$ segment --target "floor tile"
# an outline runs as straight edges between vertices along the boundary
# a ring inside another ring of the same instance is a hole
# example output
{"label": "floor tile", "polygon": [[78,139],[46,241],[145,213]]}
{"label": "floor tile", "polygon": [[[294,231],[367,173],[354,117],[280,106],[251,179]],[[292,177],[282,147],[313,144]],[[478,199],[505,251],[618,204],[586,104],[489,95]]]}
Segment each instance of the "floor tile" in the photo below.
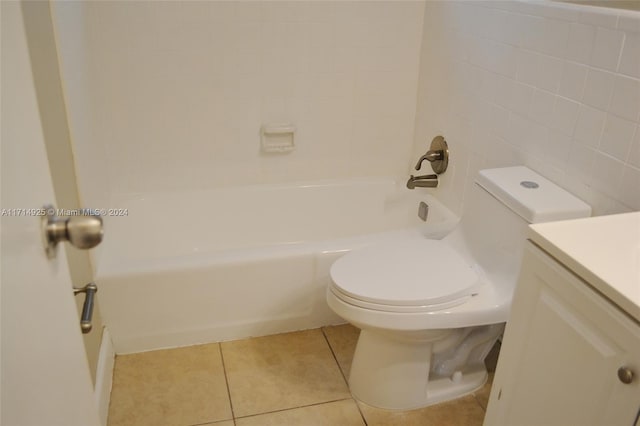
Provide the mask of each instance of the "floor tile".
{"label": "floor tile", "polygon": [[232,419],[230,404],[220,352],[218,343],[181,348],[118,356],[115,363],[108,425],[113,426],[133,425],[138,426],[155,425],[185,426]]}
{"label": "floor tile", "polygon": [[486,410],[490,394],[494,376],[494,372],[490,372],[487,382],[483,387],[474,393],[476,399],[483,409]]}
{"label": "floor tile", "polygon": [[421,409],[408,411],[392,411],[375,408],[359,402],[360,407],[366,420],[368,426],[394,426],[398,425],[409,426],[481,426],[484,418],[484,411],[476,400],[474,396],[470,395],[465,397]]}
{"label": "floor tile", "polygon": [[349,398],[350,393],[320,329],[304,331],[221,343],[222,350],[233,408],[236,417],[240,417]]}
{"label": "floor tile", "polygon": [[237,419],[236,426],[333,426],[339,425],[342,426],[366,426],[353,399],[344,400],[282,411]]}
{"label": "floor tile", "polygon": [[350,324],[345,324],[343,325],[323,327],[323,330],[331,347],[345,378],[348,380],[353,356],[359,335],[360,331],[359,329]]}

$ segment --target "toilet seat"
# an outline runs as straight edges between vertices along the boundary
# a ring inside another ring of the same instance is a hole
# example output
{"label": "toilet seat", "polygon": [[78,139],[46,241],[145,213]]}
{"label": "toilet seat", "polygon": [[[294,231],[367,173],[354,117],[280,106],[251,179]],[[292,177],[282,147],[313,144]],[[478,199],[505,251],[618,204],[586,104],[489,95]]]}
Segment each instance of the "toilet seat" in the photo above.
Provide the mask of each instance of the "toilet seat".
{"label": "toilet seat", "polygon": [[333,294],[346,303],[368,309],[390,312],[426,312],[444,309],[465,303],[476,293],[480,284],[480,278],[471,265],[464,261],[460,255],[443,241],[423,238],[412,238],[379,245],[375,245],[352,251],[336,261],[331,268],[332,283],[329,289]]}

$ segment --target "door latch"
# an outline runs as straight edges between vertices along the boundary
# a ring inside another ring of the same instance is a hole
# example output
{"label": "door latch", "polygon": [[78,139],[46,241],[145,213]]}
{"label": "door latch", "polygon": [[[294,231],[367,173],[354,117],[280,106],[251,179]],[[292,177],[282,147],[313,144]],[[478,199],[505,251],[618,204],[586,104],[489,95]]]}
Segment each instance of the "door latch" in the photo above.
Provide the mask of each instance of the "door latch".
{"label": "door latch", "polygon": [[98,290],[97,285],[92,282],[80,288],[73,288],[74,295],[81,293],[85,293],[85,298],[82,311],[80,325],[82,333],[86,334],[90,332],[92,328],[92,316],[94,304],[95,295]]}

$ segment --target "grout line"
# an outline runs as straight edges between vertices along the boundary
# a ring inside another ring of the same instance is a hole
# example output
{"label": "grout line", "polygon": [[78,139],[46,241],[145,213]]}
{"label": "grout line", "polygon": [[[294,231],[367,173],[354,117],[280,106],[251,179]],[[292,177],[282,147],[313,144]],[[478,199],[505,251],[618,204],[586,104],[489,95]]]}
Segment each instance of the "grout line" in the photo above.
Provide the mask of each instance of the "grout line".
{"label": "grout line", "polygon": [[348,387],[349,387],[348,380],[345,375],[340,364],[337,359],[337,357],[325,332],[325,327],[320,327],[321,332],[328,346],[337,365],[343,379]]}
{"label": "grout line", "polygon": [[234,419],[230,419],[228,420],[221,420],[210,422],[193,424],[187,426],[214,426],[218,424],[220,424],[224,422],[232,421],[235,426],[235,421]]}
{"label": "grout line", "polygon": [[[343,378],[350,392],[348,380],[337,359],[337,357],[325,332],[325,327],[320,327],[322,333],[329,347],[334,359]],[[365,426],[369,426],[363,412],[362,411],[360,406],[353,396],[351,398],[354,402],[359,412]]]}
{"label": "grout line", "polygon": [[235,418],[236,418],[234,410],[233,402],[231,396],[228,376],[227,375],[226,366],[222,349],[222,343],[218,343],[221,360],[222,363],[225,380],[230,406],[232,417],[235,426]]}
{"label": "grout line", "polygon": [[267,414],[271,414],[281,412],[295,410],[295,409],[311,407],[316,406],[342,401],[353,400],[350,396],[349,398],[343,398],[332,400],[303,405],[294,407],[280,409],[253,414],[242,416],[237,417],[237,419],[241,419],[254,417],[263,415]]}
{"label": "grout line", "polygon": [[476,391],[475,393],[474,391],[473,395],[474,399],[478,405],[479,405],[483,412],[484,413],[486,414],[486,410],[478,398]]}
{"label": "grout line", "polygon": [[368,423],[364,414],[361,408],[361,407],[355,399],[354,397],[354,403],[355,403],[358,410],[360,414],[362,419],[365,426],[368,426]]}

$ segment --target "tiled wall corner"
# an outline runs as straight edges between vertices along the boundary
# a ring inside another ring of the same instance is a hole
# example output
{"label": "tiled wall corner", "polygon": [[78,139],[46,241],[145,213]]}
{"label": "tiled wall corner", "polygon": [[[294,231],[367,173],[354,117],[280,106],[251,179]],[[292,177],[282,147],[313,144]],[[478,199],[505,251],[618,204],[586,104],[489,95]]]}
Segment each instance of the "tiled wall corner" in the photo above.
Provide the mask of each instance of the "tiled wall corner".
{"label": "tiled wall corner", "polygon": [[526,164],[592,204],[596,215],[640,209],[640,128],[640,12],[549,2],[514,1],[510,2],[475,1],[471,2],[434,1],[426,3],[414,150],[413,157],[420,155],[435,134],[445,134],[452,150],[451,171],[442,176],[442,199],[458,212],[462,208],[465,192],[469,187],[478,168]]}

